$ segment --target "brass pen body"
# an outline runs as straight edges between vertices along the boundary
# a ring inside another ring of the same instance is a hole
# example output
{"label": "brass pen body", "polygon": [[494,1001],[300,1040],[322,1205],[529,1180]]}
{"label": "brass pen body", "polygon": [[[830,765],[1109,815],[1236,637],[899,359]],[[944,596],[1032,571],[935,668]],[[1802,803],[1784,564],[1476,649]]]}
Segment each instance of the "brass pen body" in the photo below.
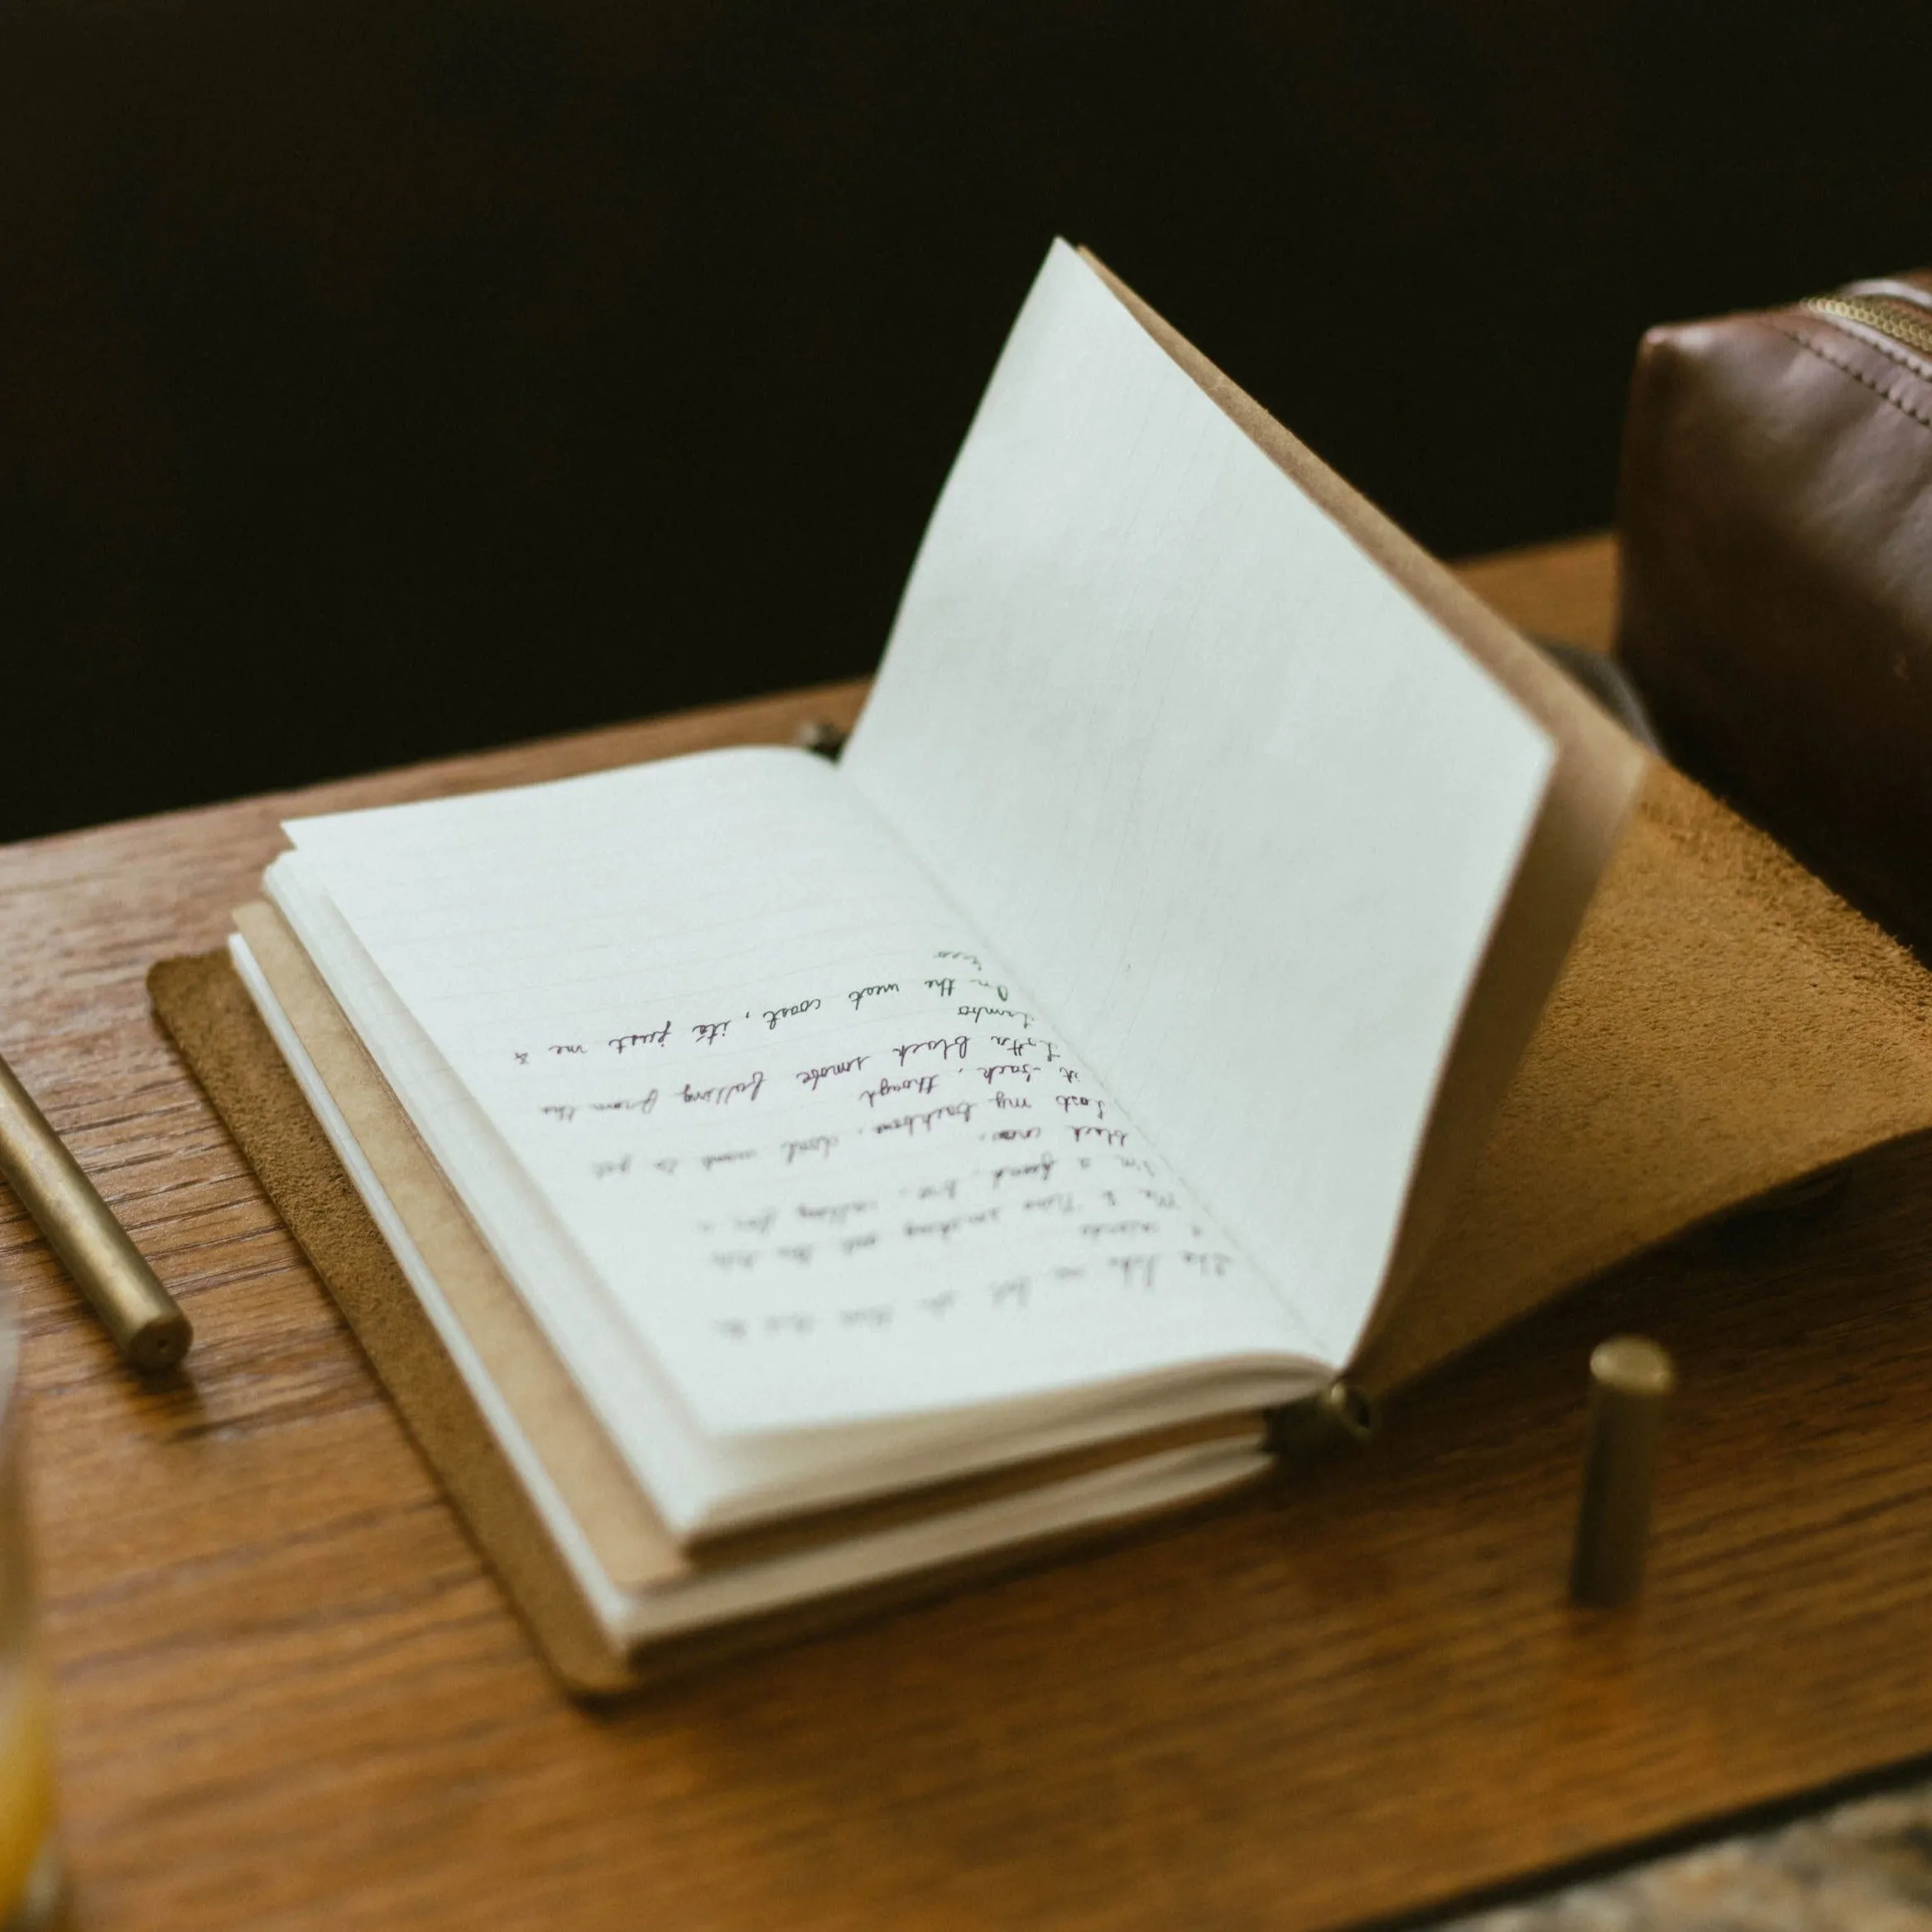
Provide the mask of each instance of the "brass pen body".
{"label": "brass pen body", "polygon": [[134,1367],[148,1372],[171,1367],[184,1358],[192,1338],[191,1326],[4,1060],[0,1059],[0,1176],[4,1178],[107,1327],[119,1351]]}
{"label": "brass pen body", "polygon": [[1639,1593],[1644,1573],[1665,1407],[1676,1380],[1670,1357],[1656,1343],[1638,1336],[1620,1336],[1599,1344],[1590,1358],[1589,1437],[1571,1574],[1571,1598],[1580,1604],[1609,1607],[1628,1603]]}

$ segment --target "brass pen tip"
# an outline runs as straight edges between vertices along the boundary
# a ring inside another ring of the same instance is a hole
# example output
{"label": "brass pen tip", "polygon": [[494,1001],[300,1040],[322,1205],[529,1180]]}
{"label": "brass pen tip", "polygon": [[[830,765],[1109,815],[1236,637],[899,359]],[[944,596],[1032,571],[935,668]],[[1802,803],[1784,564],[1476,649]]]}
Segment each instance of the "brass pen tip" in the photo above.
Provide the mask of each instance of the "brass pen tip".
{"label": "brass pen tip", "polygon": [[1608,1339],[1593,1350],[1588,1367],[1593,1382],[1621,1395],[1653,1400],[1667,1396],[1675,1387],[1675,1372],[1669,1354],[1657,1343],[1644,1337],[1625,1335]]}
{"label": "brass pen tip", "polygon": [[157,1374],[175,1367],[187,1354],[193,1336],[192,1325],[186,1316],[178,1312],[171,1316],[162,1315],[146,1323],[128,1338],[124,1350],[127,1359],[143,1374]]}

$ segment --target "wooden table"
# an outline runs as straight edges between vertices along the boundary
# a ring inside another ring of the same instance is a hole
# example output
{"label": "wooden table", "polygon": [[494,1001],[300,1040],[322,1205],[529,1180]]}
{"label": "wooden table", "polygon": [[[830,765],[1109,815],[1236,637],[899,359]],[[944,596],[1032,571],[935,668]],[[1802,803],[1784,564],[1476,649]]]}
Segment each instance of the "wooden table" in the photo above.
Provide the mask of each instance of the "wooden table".
{"label": "wooden table", "polygon": [[[0,1045],[191,1313],[199,1336],[189,1377],[146,1391],[123,1369],[18,1209],[0,1200],[0,1267],[24,1306],[46,1628],[58,1691],[65,1823],[84,1925],[97,1926],[815,1926],[1263,1925],[1282,1859],[1386,1854],[1399,1901],[1404,1846],[1372,1801],[1316,1833],[1271,1806],[1271,1765],[1334,1742],[1281,1735],[1248,1690],[1252,1660],[1217,1620],[1222,1590],[1267,1588],[1257,1526],[1184,1527],[598,1713],[561,1699],[435,1489],[332,1308],[149,1018],[142,978],[156,957],[216,946],[277,845],[281,817],[551,776],[735,740],[783,740],[808,717],[848,718],[862,691],[849,685],[0,849]],[[1612,598],[1608,543],[1593,540],[1472,565],[1468,579],[1528,627],[1603,642]],[[1132,1709],[1064,1664],[1113,1647],[1134,1657]],[[1497,1876],[1476,1791],[1466,1820],[1471,1881]],[[1244,1537],[1248,1570],[1223,1579],[1215,1538]]]}

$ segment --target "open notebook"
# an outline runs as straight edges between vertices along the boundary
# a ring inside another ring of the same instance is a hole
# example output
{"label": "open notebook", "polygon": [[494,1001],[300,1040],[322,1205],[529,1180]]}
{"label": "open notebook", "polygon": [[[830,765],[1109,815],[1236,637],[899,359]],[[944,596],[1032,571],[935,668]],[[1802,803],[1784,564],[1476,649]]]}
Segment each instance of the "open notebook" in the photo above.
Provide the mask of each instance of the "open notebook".
{"label": "open notebook", "polygon": [[[738,748],[502,792],[297,821],[232,945],[236,969],[617,1653],[704,1624],[1214,1493],[1264,1468],[1264,1415],[1329,1387],[1418,1269],[1537,1021],[1646,766],[1636,746],[1086,257],[1056,244],[1023,308],[927,530],[867,710],[838,765],[788,748]],[[617,1561],[572,1497],[574,1455],[634,1497],[647,1558]],[[490,1360],[473,1319],[479,1292],[508,1310],[545,1388]]]}

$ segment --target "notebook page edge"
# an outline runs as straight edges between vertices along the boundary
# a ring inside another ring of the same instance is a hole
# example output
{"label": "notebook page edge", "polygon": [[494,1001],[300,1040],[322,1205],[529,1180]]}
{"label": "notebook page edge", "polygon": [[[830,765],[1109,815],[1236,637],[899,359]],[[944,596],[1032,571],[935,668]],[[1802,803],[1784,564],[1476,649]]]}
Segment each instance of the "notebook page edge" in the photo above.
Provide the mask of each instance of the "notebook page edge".
{"label": "notebook page edge", "polygon": [[411,1239],[406,1223],[334,1099],[242,932],[228,941],[238,973],[344,1166],[549,1529],[555,1545],[608,1640],[617,1648],[643,1648],[691,1632],[854,1591],[929,1569],[988,1557],[1040,1540],[1176,1508],[1256,1480],[1271,1468],[1257,1437],[1164,1451],[861,1536],[719,1569],[680,1562],[622,1584],[607,1571],[516,1416],[469,1343],[467,1329]]}
{"label": "notebook page edge", "polygon": [[249,990],[317,1117],[445,1340],[453,1324],[463,1339],[457,1365],[481,1403],[480,1377],[517,1428],[518,1468],[533,1456],[565,1512],[577,1524],[604,1572],[622,1588],[684,1566],[678,1545],[534,1317],[529,1313],[290,926],[266,900],[238,908],[231,948]]}
{"label": "notebook page edge", "polygon": [[[796,1461],[801,1444],[819,1438],[818,1468],[709,1478],[703,1492],[681,1505],[673,1497],[664,1509],[668,1527],[686,1542],[723,1536],[809,1511],[829,1510],[898,1489],[1000,1468],[1209,1415],[1255,1410],[1307,1391],[1318,1371],[1276,1365],[1265,1383],[1229,1385],[1228,1377],[1176,1370],[1166,1386],[1106,1386],[1089,1399],[1051,1397],[928,1419],[925,1435],[887,1425],[781,1435],[763,1444],[771,1459]],[[335,973],[305,901],[311,892],[327,897],[322,882],[307,882],[306,863],[299,849],[278,859],[267,875],[272,906],[291,922],[293,941],[303,949],[387,1079],[402,1072],[384,1045],[385,1031]],[[440,1163],[448,1154],[432,1121],[414,1120]],[[646,1454],[638,1475],[650,1490],[648,1440],[635,1444]],[[505,1263],[513,1281],[519,1271],[514,1252]],[[571,1347],[560,1336],[557,1344],[567,1360]],[[608,1412],[613,1397],[593,1405]]]}
{"label": "notebook page edge", "polygon": [[[446,1109],[426,1109],[424,1095],[413,1095],[387,1004],[403,1011],[373,963],[358,953],[358,969],[366,969],[369,986],[350,984],[317,921],[327,893],[307,876],[300,848],[279,858],[263,876],[265,890],[423,1141],[461,1204],[513,1283],[519,1276],[576,1284],[568,1296],[520,1295],[675,1536],[684,1537],[715,1507],[718,1487],[703,1435],[679,1415],[670,1391],[658,1389],[651,1366],[640,1358],[636,1363],[664,1430],[639,1427],[636,1387],[614,1368],[638,1347],[614,1313],[603,1308],[601,1290],[539,1201],[529,1200],[515,1157],[488,1136],[480,1143],[483,1165],[478,1170],[478,1143],[453,1139]],[[458,1085],[464,1113],[488,1125]],[[383,1002],[372,1010],[370,997],[380,986]],[[433,1056],[434,1045],[425,1040],[420,1049]]]}
{"label": "notebook page edge", "polygon": [[628,1591],[616,1582],[517,1416],[497,1385],[337,1105],[244,936],[231,934],[227,949],[238,975],[358,1194],[397,1262],[445,1349],[549,1532],[554,1547],[608,1638],[620,1643],[628,1619]]}

